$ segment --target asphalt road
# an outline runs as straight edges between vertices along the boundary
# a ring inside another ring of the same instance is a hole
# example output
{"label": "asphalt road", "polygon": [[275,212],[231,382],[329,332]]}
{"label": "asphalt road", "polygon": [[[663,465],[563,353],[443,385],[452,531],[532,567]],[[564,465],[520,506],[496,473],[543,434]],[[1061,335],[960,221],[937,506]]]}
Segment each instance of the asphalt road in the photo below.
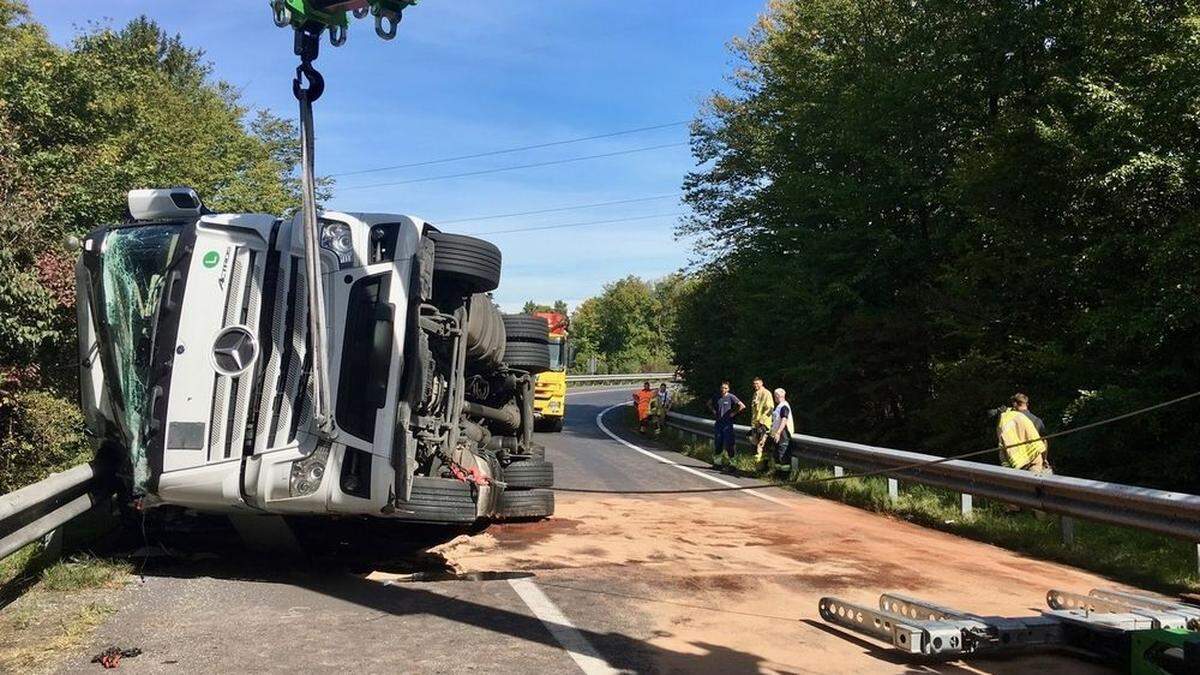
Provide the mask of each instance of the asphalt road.
{"label": "asphalt road", "polygon": [[[1106,672],[1094,664],[1051,655],[998,659],[971,663],[910,665],[886,650],[831,629],[816,618],[817,598],[834,594],[869,605],[881,591],[896,590],[981,613],[1033,614],[1049,585],[1082,591],[1112,583],[1067,567],[1042,562],[824,500],[769,489],[749,492],[711,492],[680,496],[559,494],[557,517],[540,523],[503,525],[411,555],[342,565],[297,567],[281,556],[258,557],[222,551],[216,556],[149,562],[136,582],[121,592],[118,609],[97,631],[90,645],[61,664],[60,672],[96,672],[91,655],[110,645],[141,648],[143,654],[120,665],[129,672],[303,672],[334,669],[358,672],[555,672],[882,672]],[[719,486],[713,479],[752,486],[750,480],[717,476],[690,460],[628,435],[613,418],[628,412],[617,408],[604,417],[608,427],[629,438],[619,443],[597,426],[597,415],[629,396],[626,390],[570,393],[565,432],[539,435],[555,465],[558,486],[619,490],[701,489]],[[383,549],[408,535],[401,530],[367,533],[365,546]]]}

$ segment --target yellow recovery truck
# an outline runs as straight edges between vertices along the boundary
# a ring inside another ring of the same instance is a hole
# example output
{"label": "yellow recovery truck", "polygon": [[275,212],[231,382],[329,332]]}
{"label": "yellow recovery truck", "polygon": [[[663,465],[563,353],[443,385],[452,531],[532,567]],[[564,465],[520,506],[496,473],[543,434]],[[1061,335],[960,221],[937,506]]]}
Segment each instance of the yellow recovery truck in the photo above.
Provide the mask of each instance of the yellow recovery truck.
{"label": "yellow recovery truck", "polygon": [[543,318],[549,323],[549,343],[550,369],[537,375],[535,383],[534,411],[535,423],[541,430],[561,433],[565,414],[566,394],[566,372],[569,359],[568,320],[564,314],[556,312],[534,312],[535,316]]}

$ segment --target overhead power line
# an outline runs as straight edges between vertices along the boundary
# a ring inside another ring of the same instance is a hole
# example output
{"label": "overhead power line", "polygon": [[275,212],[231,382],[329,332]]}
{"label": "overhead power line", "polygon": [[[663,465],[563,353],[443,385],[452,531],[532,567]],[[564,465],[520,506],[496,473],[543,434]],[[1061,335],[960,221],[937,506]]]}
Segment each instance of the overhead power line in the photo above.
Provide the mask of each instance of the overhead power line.
{"label": "overhead power line", "polygon": [[433,220],[440,225],[469,222],[473,222],[523,216],[567,211],[616,205],[646,202],[678,197],[678,194],[667,194],[656,196],[590,203],[572,206],[558,207],[536,210],[462,218],[446,220]]}
{"label": "overhead power line", "polygon": [[387,182],[345,187],[339,189],[345,191],[397,186],[409,184],[498,173],[538,167],[550,166],[631,154],[688,145],[686,142],[650,146],[606,153],[533,163],[466,172]]}
{"label": "overhead power line", "polygon": [[673,213],[655,214],[631,217],[612,219],[559,224],[480,232],[471,234],[486,235],[494,235],[560,229],[571,228],[647,220],[656,218],[675,217],[686,215],[682,211]]}
{"label": "overhead power line", "polygon": [[685,125],[691,121],[679,121],[669,123],[616,131],[612,132],[583,137],[516,147],[484,152],[402,164],[384,166],[332,174],[331,177],[341,177],[418,167],[493,156],[530,150],[578,143]]}

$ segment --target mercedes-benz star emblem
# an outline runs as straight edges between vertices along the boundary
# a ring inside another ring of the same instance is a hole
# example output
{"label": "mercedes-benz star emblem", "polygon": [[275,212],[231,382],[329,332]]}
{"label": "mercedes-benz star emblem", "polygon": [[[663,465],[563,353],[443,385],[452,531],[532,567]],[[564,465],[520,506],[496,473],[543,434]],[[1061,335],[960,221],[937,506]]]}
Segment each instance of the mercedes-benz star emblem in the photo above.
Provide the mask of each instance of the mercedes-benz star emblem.
{"label": "mercedes-benz star emblem", "polygon": [[219,334],[214,343],[213,352],[214,365],[217,371],[223,375],[232,376],[239,374],[247,369],[253,362],[257,354],[258,346],[252,334],[244,328],[239,326],[234,326],[225,329]]}

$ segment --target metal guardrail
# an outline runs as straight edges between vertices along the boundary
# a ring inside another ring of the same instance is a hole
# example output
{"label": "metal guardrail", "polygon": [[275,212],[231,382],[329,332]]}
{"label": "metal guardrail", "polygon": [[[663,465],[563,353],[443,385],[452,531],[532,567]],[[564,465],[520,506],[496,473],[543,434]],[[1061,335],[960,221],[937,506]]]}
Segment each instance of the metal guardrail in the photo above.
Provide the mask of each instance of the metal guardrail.
{"label": "metal guardrail", "polygon": [[89,463],[55,474],[39,482],[0,496],[0,560],[45,536],[104,500],[108,495],[104,486],[109,485],[99,464]]}
{"label": "metal guardrail", "polygon": [[567,375],[566,379],[568,386],[592,386],[606,384],[613,384],[649,381],[657,383],[665,381],[670,382],[675,380],[675,373],[644,373],[622,374],[592,375]]}
{"label": "metal guardrail", "polygon": [[[952,460],[910,468],[898,468],[944,459],[936,456],[798,434],[792,436],[792,447],[801,449],[799,456],[803,459],[834,466],[836,476],[846,467],[865,472],[888,470],[889,492],[894,499],[898,496],[898,480],[909,481],[960,492],[963,513],[970,512],[972,495],[1070,517],[1145,530],[1193,542],[1200,542],[1200,496],[1057,475],[1045,475],[975,462]],[[667,425],[688,433],[712,438],[713,420],[673,412],[668,414]],[[735,437],[740,444],[748,444],[749,427],[735,424]],[[1069,540],[1073,533],[1068,534],[1069,522],[1064,518],[1064,538]]]}

